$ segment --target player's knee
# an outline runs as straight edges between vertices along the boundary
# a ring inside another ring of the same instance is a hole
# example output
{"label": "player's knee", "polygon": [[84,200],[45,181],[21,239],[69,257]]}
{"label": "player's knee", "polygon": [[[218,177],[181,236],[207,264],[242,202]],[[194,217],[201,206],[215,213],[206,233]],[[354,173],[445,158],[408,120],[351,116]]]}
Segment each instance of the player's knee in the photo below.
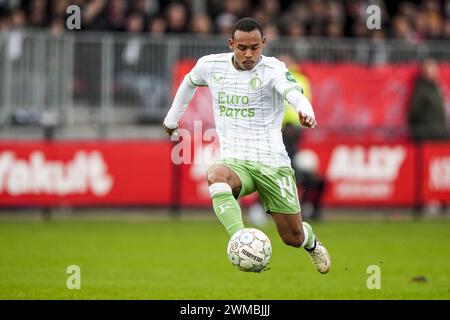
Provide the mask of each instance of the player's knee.
{"label": "player's knee", "polygon": [[219,171],[217,170],[211,169],[213,170],[208,170],[206,177],[208,184],[211,185],[215,183],[222,182],[227,182],[227,176]]}
{"label": "player's knee", "polygon": [[282,234],[282,239],[285,244],[290,246],[298,248],[299,246],[300,248],[303,243],[304,239],[304,235],[302,231],[292,231],[288,233],[283,235]]}

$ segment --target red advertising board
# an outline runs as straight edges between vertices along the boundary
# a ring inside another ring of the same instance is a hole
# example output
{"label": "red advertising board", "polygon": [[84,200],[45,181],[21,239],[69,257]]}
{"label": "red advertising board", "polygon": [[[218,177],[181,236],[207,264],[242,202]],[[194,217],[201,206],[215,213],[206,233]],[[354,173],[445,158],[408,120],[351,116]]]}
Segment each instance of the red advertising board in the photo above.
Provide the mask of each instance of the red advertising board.
{"label": "red advertising board", "polygon": [[423,200],[425,203],[437,201],[443,203],[450,204],[450,143],[428,143],[422,146],[422,155],[421,159],[423,164],[422,167],[422,190]]}
{"label": "red advertising board", "polygon": [[368,142],[356,143],[347,143],[321,142],[323,143],[305,144],[301,148],[302,153],[308,155],[307,162],[316,161],[319,174],[326,178],[327,182],[323,201],[325,205],[336,206],[346,205],[363,206],[376,206],[409,205],[414,204],[416,178],[415,174],[415,149],[413,145],[406,143],[372,143]]}
{"label": "red advertising board", "polygon": [[80,142],[28,142],[13,141],[9,142],[0,142],[0,206],[68,205],[169,205],[171,201],[171,182],[172,173],[170,157],[170,143],[163,141],[144,142],[140,141],[108,142],[104,141]]}
{"label": "red advertising board", "polygon": [[[0,206],[79,206],[102,205],[106,206],[121,205],[125,206],[142,205],[171,205],[177,198],[181,206],[212,206],[205,177],[207,167],[213,162],[216,144],[209,141],[190,143],[191,151],[185,162],[179,163],[176,171],[179,176],[174,175],[174,165],[170,158],[176,144],[171,145],[169,141],[138,141],[110,142],[106,141],[82,142],[33,142],[12,141],[0,143]],[[319,173],[325,177],[327,182],[323,201],[325,206],[413,206],[418,200],[424,203],[433,202],[450,203],[450,143],[428,143],[419,148],[407,142],[396,142],[382,143],[363,141],[361,143],[337,142],[304,143],[300,147],[302,157],[294,157],[294,162],[317,168]],[[249,197],[242,202],[249,203]]]}

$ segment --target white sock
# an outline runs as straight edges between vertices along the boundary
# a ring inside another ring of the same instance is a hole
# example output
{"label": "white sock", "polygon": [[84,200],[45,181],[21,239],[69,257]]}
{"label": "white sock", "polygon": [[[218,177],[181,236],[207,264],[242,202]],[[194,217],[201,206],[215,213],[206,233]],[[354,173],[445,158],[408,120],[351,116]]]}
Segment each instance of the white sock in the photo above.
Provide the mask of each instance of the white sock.
{"label": "white sock", "polygon": [[311,227],[307,223],[308,229],[305,225],[305,223],[303,223],[304,240],[302,244],[302,248],[303,247],[306,249],[310,249],[314,248],[315,244],[315,236],[313,232]]}

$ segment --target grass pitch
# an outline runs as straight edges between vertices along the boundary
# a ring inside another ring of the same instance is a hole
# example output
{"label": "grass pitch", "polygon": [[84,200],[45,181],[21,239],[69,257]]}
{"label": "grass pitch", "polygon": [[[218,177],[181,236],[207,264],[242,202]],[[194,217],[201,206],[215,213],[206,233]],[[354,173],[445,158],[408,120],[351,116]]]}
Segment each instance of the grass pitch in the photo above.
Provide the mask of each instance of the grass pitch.
{"label": "grass pitch", "polygon": [[[198,221],[62,221],[47,222],[31,221],[0,222],[0,299],[199,299],[284,299],[288,300],[305,299],[450,299],[450,221],[396,222],[350,222],[334,221],[312,224],[321,241],[327,246],[332,257],[332,268],[329,274],[322,275],[315,271],[304,250],[288,247],[282,243],[272,223],[264,230],[272,240],[273,254],[268,271],[258,274],[241,272],[234,268],[226,257],[227,234],[216,220]],[[70,290],[66,288],[66,281],[69,276],[65,271],[69,265],[78,265],[81,270],[81,290]],[[372,265],[379,266],[381,274],[381,289],[367,289],[368,268]]]}

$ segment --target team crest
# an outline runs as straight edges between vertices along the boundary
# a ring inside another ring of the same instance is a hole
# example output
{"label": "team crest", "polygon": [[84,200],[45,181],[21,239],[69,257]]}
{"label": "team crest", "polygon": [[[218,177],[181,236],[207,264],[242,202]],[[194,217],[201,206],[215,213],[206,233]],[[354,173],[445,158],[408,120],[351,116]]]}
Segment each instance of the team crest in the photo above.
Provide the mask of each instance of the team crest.
{"label": "team crest", "polygon": [[252,79],[251,77],[249,84],[252,89],[256,89],[260,87],[261,87],[262,83],[262,80],[258,77],[253,77]]}

